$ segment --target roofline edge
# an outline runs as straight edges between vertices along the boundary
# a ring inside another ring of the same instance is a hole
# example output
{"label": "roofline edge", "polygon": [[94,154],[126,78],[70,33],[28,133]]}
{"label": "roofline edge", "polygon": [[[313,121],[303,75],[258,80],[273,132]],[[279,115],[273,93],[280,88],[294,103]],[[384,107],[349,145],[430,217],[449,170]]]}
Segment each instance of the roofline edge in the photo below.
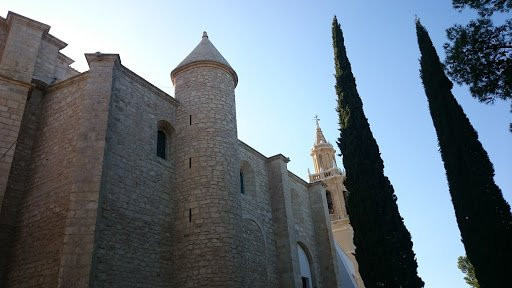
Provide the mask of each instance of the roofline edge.
{"label": "roofline edge", "polygon": [[234,86],[236,87],[238,83],[238,78],[237,74],[234,69],[221,63],[215,62],[217,61],[205,60],[199,60],[201,61],[196,61],[192,62],[180,67],[178,67],[173,70],[172,70],[170,74],[173,85],[175,84],[175,79],[177,75],[183,72],[199,67],[214,67],[223,70],[229,74],[230,74],[234,82]]}

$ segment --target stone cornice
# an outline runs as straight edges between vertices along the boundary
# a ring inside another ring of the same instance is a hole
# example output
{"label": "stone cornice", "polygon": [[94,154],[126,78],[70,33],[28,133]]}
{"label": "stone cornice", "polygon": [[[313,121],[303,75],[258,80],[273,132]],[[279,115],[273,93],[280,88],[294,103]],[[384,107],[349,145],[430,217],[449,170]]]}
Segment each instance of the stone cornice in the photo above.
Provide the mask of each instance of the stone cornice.
{"label": "stone cornice", "polygon": [[55,46],[60,50],[66,47],[68,44],[54,36],[48,33],[44,33],[42,39]]}
{"label": "stone cornice", "polygon": [[17,21],[28,26],[42,31],[46,33],[48,33],[50,29],[50,26],[48,25],[34,20],[18,14],[11,11],[9,11],[6,19],[9,26],[11,26],[14,21]]}
{"label": "stone cornice", "polygon": [[48,85],[47,91],[49,92],[57,90],[62,88],[76,83],[86,79],[88,74],[88,71],[82,73],[66,79],[62,81],[56,83],[49,86]]}
{"label": "stone cornice", "polygon": [[170,75],[171,75],[171,80],[174,85],[176,76],[183,72],[199,67],[212,67],[217,68],[223,70],[229,74],[230,74],[234,82],[234,86],[236,87],[238,83],[238,77],[236,73],[232,68],[214,61],[203,60],[201,61],[196,61],[177,68],[172,71]]}
{"label": "stone cornice", "polygon": [[113,62],[115,66],[116,65],[120,65],[121,64],[121,60],[119,54],[103,53],[98,52],[94,53],[86,53],[84,54],[89,65],[89,67],[91,67],[91,63],[98,62]]}
{"label": "stone cornice", "polygon": [[279,154],[272,156],[268,158],[267,157],[267,162],[271,162],[276,160],[280,160],[284,162],[284,163],[288,163],[290,160],[290,159],[282,154]]}
{"label": "stone cornice", "polygon": [[58,59],[62,60],[62,61],[68,65],[69,65],[75,62],[73,59],[60,52],[58,54]]}
{"label": "stone cornice", "polygon": [[0,74],[0,81],[2,81],[17,85],[28,88],[32,88],[34,86],[30,83],[29,83],[17,80],[7,76]]}

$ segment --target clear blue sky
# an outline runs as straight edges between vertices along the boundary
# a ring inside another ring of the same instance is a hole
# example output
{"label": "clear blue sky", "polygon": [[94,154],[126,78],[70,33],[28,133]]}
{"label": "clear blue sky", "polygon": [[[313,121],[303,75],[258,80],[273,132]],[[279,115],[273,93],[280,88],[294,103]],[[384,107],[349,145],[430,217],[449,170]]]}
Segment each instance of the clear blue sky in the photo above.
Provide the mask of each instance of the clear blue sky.
{"label": "clear blue sky", "polygon": [[[429,31],[440,56],[444,58],[442,44],[446,41],[445,29],[455,23],[465,23],[474,13],[453,11],[450,0],[346,1],[234,1],[33,1],[3,0],[0,9],[3,18],[11,10],[52,26],[51,33],[69,44],[63,52],[77,61],[73,66],[81,71],[88,70],[83,53],[100,51],[120,54],[124,65],[172,95],[173,90],[168,73],[200,42],[202,30],[207,30],[211,40],[238,73],[240,82],[236,91],[239,138],[267,156],[281,153],[291,158],[289,169],[305,179],[312,163],[309,155],[314,135],[314,115],[318,113],[326,138],[334,144],[339,134],[335,103],[333,54],[331,40],[331,20],[336,13],[345,36],[346,45],[366,115],[379,145],[385,165],[385,172],[394,186],[401,214],[411,234],[419,266],[419,273],[428,287],[468,288],[456,266],[456,258],[464,253],[457,227],[434,131],[418,70],[419,53],[416,41],[414,17],[418,16]],[[497,182],[509,203],[512,199],[512,134],[508,132],[508,123],[512,121],[508,103],[499,102],[494,105],[482,105],[469,96],[467,87],[455,87],[453,91],[475,128],[495,167]]]}

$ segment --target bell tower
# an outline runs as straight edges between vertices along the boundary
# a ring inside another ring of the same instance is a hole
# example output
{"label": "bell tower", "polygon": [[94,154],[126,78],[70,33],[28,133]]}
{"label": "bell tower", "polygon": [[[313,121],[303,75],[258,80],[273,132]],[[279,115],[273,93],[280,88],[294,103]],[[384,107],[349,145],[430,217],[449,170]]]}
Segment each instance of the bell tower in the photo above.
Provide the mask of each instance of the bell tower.
{"label": "bell tower", "polygon": [[316,127],[316,135],[311,154],[314,166],[314,174],[309,173],[309,179],[310,183],[322,181],[326,186],[326,198],[328,210],[331,221],[331,226],[335,242],[343,252],[352,264],[353,268],[351,277],[355,284],[359,288],[364,288],[364,284],[359,274],[357,261],[355,258],[355,247],[353,243],[353,233],[346,207],[348,192],[344,186],[345,174],[337,165],[335,157],[336,151],[333,146],[326,139],[319,125],[319,118],[315,115]]}
{"label": "bell tower", "polygon": [[343,219],[348,217],[345,204],[346,196],[346,191],[343,184],[344,176],[342,170],[337,167],[335,156],[335,150],[331,144],[327,142],[319,125],[319,118],[315,115],[316,125],[316,135],[315,142],[311,151],[311,155],[313,159],[314,169],[314,173],[309,175],[310,182],[322,181],[327,185],[326,192],[326,197],[331,221]]}

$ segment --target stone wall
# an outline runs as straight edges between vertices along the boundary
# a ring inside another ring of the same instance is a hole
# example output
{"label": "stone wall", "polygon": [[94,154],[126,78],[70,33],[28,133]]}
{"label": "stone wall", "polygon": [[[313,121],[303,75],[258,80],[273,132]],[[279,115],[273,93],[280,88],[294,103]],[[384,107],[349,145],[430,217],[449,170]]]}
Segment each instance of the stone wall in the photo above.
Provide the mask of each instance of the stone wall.
{"label": "stone wall", "polygon": [[27,182],[24,198],[20,206],[14,243],[12,248],[6,287],[57,287],[58,277],[69,197],[75,180],[72,174],[72,167],[76,159],[75,154],[76,142],[78,134],[77,125],[82,93],[84,89],[86,77],[80,77],[74,83],[49,91],[41,103],[40,123],[31,154],[30,176]]}
{"label": "stone wall", "polygon": [[2,42],[2,53],[0,56],[0,86],[1,84],[0,104],[0,202],[3,202],[3,198],[5,191],[15,149],[26,101],[30,90],[32,88],[31,81],[40,41],[43,33],[48,27],[48,26],[13,13],[9,13],[5,23],[7,23],[7,34],[2,34],[4,38]]}
{"label": "stone wall", "polygon": [[172,280],[171,261],[172,212],[174,208],[175,183],[175,136],[171,128],[166,126],[170,152],[167,159],[159,158],[156,153],[156,146],[158,123],[164,121],[174,127],[175,119],[176,101],[124,67],[114,70],[112,94],[110,106],[104,163],[103,182],[101,191],[97,224],[91,287],[169,287]]}
{"label": "stone wall", "polygon": [[[319,184],[312,186],[289,171],[285,170],[287,159],[281,155],[268,158],[258,152],[246,144],[240,141],[241,168],[244,173],[244,183],[252,190],[251,185],[255,185],[255,191],[245,191],[241,194],[243,213],[244,233],[245,241],[253,244],[245,246],[244,287],[284,287],[300,285],[300,275],[298,259],[298,245],[302,246],[309,258],[312,275],[312,282],[315,287],[336,287],[336,278],[334,270],[330,271],[333,275],[327,275],[325,265],[333,265],[335,254],[328,255],[334,249],[332,235],[329,234],[330,222],[326,212],[325,195],[325,188],[318,189]],[[257,266],[267,262],[267,281],[262,277],[255,277],[250,272],[259,271]],[[257,240],[260,232],[263,238],[266,252],[258,251],[263,246]]]}
{"label": "stone wall", "polygon": [[48,34],[43,34],[40,44],[34,70],[33,78],[41,81],[48,84],[52,84],[56,82],[57,79],[54,77],[55,73],[55,68],[58,62],[57,58],[59,54],[59,50],[63,49],[67,44]]}
{"label": "stone wall", "polygon": [[[0,81],[1,85],[0,102],[0,201],[2,204],[11,165],[12,158],[16,149],[16,141],[18,137],[26,101],[30,90],[34,86],[42,84],[47,85],[55,82],[55,68],[61,61],[57,61],[58,56],[62,55],[58,51],[67,45],[48,33],[50,28],[49,26],[17,14],[9,12],[6,20],[0,17]],[[66,79],[79,73],[68,66],[73,62],[68,58],[67,65],[61,70],[66,72],[59,74],[60,80]]]}
{"label": "stone wall", "polygon": [[16,146],[3,201],[0,205],[0,287],[4,283],[9,255],[9,249],[13,242],[16,223],[19,207],[24,199],[30,177],[31,157],[33,145],[37,135],[41,110],[41,105],[44,93],[39,89],[33,89],[28,98],[19,133]]}
{"label": "stone wall", "polygon": [[15,150],[16,150],[16,144],[19,134],[27,97],[32,85],[4,77],[0,73],[0,203],[3,203],[4,196]]}
{"label": "stone wall", "polygon": [[[258,237],[255,229],[249,229],[257,225],[262,236],[263,240],[263,245],[258,245],[246,246],[243,251],[246,260],[244,278],[246,287],[278,287],[278,279],[276,261],[275,240],[273,231],[274,227],[272,220],[272,214],[268,184],[268,179],[266,163],[267,158],[246,144],[240,141],[239,147],[240,153],[241,165],[245,164],[251,167],[253,174],[244,173],[244,182],[249,183],[253,180],[248,177],[254,177],[254,191],[247,191],[241,196],[242,212],[242,216],[244,220],[244,236],[250,239],[244,240],[248,242],[255,237]],[[259,267],[264,262],[265,272],[256,278],[252,271],[258,271]]]}
{"label": "stone wall", "polygon": [[5,45],[7,37],[8,32],[8,28],[7,24],[6,19],[0,16],[0,56],[2,55]]}
{"label": "stone wall", "polygon": [[319,277],[323,272],[319,269],[318,260],[317,245],[315,233],[315,230],[312,212],[310,204],[310,196],[307,184],[296,176],[290,174],[290,181],[291,187],[290,191],[291,195],[294,219],[294,227],[296,231],[297,240],[310,258],[309,260],[311,265],[312,281],[313,285],[317,287],[322,287]]}
{"label": "stone wall", "polygon": [[[62,254],[68,247],[66,238],[69,233],[69,207],[74,214],[76,209],[69,204],[73,191],[79,190],[76,180],[76,171],[84,169],[75,165],[81,156],[91,159],[76,152],[76,144],[86,139],[79,134],[80,123],[89,113],[86,108],[90,94],[84,97],[86,73],[74,80],[68,78],[79,73],[68,67],[68,73],[61,73],[61,79],[54,78],[56,65],[61,65],[57,58],[62,58],[59,52],[66,44],[48,33],[50,26],[9,11],[6,19],[0,19],[0,38],[1,42],[0,67],[0,156],[0,223],[2,230],[0,241],[1,249],[0,281],[4,284],[18,287],[56,285],[60,285],[63,273],[62,268],[70,265],[62,265]],[[47,86],[65,78],[71,80],[49,87]],[[80,239],[84,238],[81,232],[88,227],[80,227]],[[65,64],[69,64],[73,61],[67,58]],[[4,265],[9,258],[9,267]]]}
{"label": "stone wall", "polygon": [[240,267],[242,243],[239,168],[239,160],[234,91],[236,83],[232,75],[223,68],[200,63],[175,75],[175,95],[180,104],[178,109],[176,130],[177,136],[176,166],[177,180],[177,210],[174,221],[176,229],[175,257],[181,260],[175,264],[176,287],[239,287],[241,283]]}
{"label": "stone wall", "polygon": [[[80,75],[69,66],[73,61],[59,52],[66,44],[49,34],[49,26],[10,12],[7,19],[0,19],[0,156],[0,227],[5,234],[0,234],[0,257],[9,261],[7,267],[0,260],[1,287],[300,287],[300,280],[297,245],[301,245],[309,256],[315,287],[336,287],[336,274],[331,271],[336,265],[325,205],[325,189],[306,183],[287,170],[288,159],[281,154],[267,158],[237,139],[235,100],[236,75],[226,64],[206,62],[192,63],[174,74],[177,101],[121,65],[117,54],[85,54],[91,70]],[[157,132],[160,128],[166,133],[168,142],[166,158],[161,160],[156,154]],[[246,172],[247,193],[241,193],[239,169]]]}

